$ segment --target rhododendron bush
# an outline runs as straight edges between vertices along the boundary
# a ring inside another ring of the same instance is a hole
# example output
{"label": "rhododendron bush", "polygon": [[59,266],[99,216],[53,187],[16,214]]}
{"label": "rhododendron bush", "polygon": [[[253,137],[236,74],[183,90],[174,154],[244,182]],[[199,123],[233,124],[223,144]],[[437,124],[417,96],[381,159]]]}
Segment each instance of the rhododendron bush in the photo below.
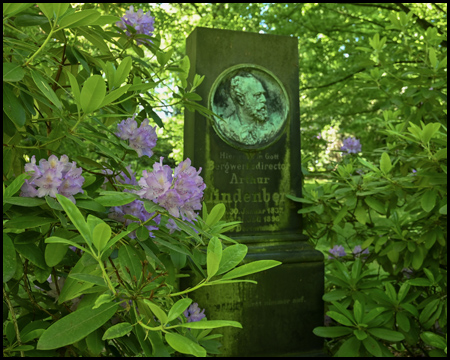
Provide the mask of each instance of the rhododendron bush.
{"label": "rhododendron bush", "polygon": [[[3,167],[3,308],[4,356],[167,356],[179,353],[200,356],[219,352],[218,336],[210,334],[212,329],[227,326],[241,327],[240,322],[225,320],[208,320],[208,304],[195,303],[195,289],[221,283],[221,277],[234,269],[233,281],[251,281],[239,278],[245,274],[270,269],[280,262],[267,260],[252,264],[251,270],[241,263],[246,255],[241,246],[221,233],[233,225],[219,221],[225,210],[221,203],[211,210],[201,206],[205,185],[199,170],[187,158],[171,169],[164,157],[154,155],[158,130],[164,124],[153,109],[160,104],[155,88],[158,84],[181,83],[172,95],[187,108],[197,110],[208,116],[212,113],[189,99],[203,78],[196,74],[193,84],[188,84],[189,58],[172,58],[173,50],[161,49],[157,29],[158,19],[131,6],[121,18],[111,15],[102,15],[93,4],[10,4],[3,4],[4,33],[3,56],[4,136]],[[177,280],[184,267],[201,274],[204,280],[190,289],[179,289]],[[222,253],[225,249],[232,263],[223,264]],[[149,161],[154,165],[142,169]]]}

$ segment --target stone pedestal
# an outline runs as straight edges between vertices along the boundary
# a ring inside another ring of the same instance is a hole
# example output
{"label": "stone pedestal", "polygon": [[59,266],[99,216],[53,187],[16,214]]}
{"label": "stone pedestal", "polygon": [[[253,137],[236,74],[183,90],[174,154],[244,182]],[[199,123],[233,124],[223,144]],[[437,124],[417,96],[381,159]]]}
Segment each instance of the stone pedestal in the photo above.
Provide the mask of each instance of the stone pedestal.
{"label": "stone pedestal", "polygon": [[[312,333],[314,327],[323,325],[323,287],[324,271],[322,254],[311,247],[302,235],[302,221],[297,203],[290,201],[285,194],[301,197],[300,129],[298,49],[297,38],[201,28],[196,28],[187,40],[187,52],[191,65],[188,81],[192,83],[195,74],[206,75],[197,92],[203,99],[201,103],[219,116],[209,119],[197,113],[185,112],[184,145],[184,158],[190,158],[196,168],[202,167],[201,175],[207,186],[204,199],[209,211],[218,203],[226,204],[225,221],[242,221],[235,230],[227,235],[250,247],[245,261],[270,259],[281,261],[283,265],[245,278],[256,280],[258,284],[242,283],[202,288],[191,295],[201,308],[205,308],[208,319],[236,320],[242,323],[245,329],[221,328],[224,356],[270,356],[309,355],[322,350],[323,341]],[[181,289],[195,285],[200,280],[193,277],[181,281]]]}
{"label": "stone pedestal", "polygon": [[[323,339],[315,336],[311,331],[317,326],[323,326],[323,302],[321,298],[323,294],[323,256],[304,241],[250,246],[246,261],[271,259],[280,261],[284,264],[272,269],[245,277],[255,281],[259,284],[244,283],[228,284],[201,288],[190,295],[205,311],[209,320],[234,320],[243,324],[243,329],[225,327],[214,331],[224,335],[219,340],[223,345],[220,349],[223,356],[311,356],[320,355],[323,348]],[[201,278],[182,278],[181,287],[183,289],[198,283]]]}

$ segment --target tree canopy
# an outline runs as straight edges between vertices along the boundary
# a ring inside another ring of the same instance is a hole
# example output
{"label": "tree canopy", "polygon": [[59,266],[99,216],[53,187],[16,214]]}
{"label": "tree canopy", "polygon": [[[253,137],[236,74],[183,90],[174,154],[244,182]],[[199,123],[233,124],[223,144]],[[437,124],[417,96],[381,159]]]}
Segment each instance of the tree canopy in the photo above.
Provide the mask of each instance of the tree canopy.
{"label": "tree canopy", "polygon": [[[145,9],[149,9],[156,18],[156,26],[167,45],[173,46],[181,58],[185,51],[185,39],[196,26],[299,37],[299,64],[302,150],[311,170],[324,170],[330,162],[325,153],[327,146],[337,149],[336,144],[328,144],[321,134],[333,126],[339,130],[338,141],[347,136],[353,136],[361,140],[363,154],[383,145],[383,136],[379,131],[383,110],[400,111],[399,116],[405,124],[436,121],[446,124],[446,100],[447,4],[401,3],[240,3],[170,3],[166,4],[138,4]],[[131,4],[120,4],[124,8]]]}

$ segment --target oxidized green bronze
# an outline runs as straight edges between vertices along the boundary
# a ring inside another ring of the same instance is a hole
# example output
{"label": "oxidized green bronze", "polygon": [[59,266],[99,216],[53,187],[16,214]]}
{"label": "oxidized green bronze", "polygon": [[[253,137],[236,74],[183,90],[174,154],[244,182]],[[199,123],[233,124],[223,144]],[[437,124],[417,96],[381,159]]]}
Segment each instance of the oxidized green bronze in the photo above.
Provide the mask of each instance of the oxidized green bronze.
{"label": "oxidized green bronze", "polygon": [[219,117],[214,117],[213,127],[222,140],[234,147],[241,150],[258,150],[266,148],[278,140],[283,133],[287,121],[289,109],[289,102],[287,94],[281,82],[269,71],[260,66],[247,64],[240,64],[232,67],[223,72],[214,82],[209,95],[209,106]]}

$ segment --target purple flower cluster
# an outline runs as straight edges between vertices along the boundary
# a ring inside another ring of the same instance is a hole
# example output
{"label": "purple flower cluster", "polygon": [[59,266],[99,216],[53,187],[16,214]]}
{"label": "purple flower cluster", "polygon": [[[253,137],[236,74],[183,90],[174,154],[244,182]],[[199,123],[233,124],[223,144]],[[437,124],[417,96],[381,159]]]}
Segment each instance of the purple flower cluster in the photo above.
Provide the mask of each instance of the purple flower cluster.
{"label": "purple flower cluster", "polygon": [[353,250],[352,253],[355,257],[360,257],[362,253],[363,254],[369,254],[369,249],[367,248],[363,250],[362,249],[360,245],[356,245]]}
{"label": "purple flower cluster", "polygon": [[347,255],[343,246],[341,245],[336,245],[331,249],[329,250],[329,254],[330,253],[334,256],[329,256],[328,259],[332,259],[338,257],[346,256]]}
{"label": "purple flower cluster", "polygon": [[134,120],[135,116],[134,114],[133,117],[122,121],[118,125],[119,132],[115,134],[123,140],[129,140],[129,144],[137,153],[139,157],[146,155],[150,158],[153,154],[152,149],[155,147],[157,139],[156,130],[156,125],[154,128],[149,125],[149,119],[145,118],[138,129],[137,124],[138,123]]}
{"label": "purple flower cluster", "polygon": [[361,152],[361,147],[360,140],[357,139],[352,137],[350,137],[343,140],[343,146],[341,147],[341,151],[346,151],[349,153],[357,153]]}
{"label": "purple flower cluster", "polygon": [[[347,254],[343,246],[341,245],[336,245],[331,249],[328,252],[334,256],[329,256],[328,259],[334,259],[334,258],[346,256]],[[352,251],[352,254],[356,257],[360,257],[362,253],[363,254],[369,254],[369,251],[367,247],[364,251],[361,247],[360,245],[356,245]]]}
{"label": "purple flower cluster", "polygon": [[[144,206],[143,201],[139,200],[135,200],[128,204],[120,206],[111,207],[109,212],[108,217],[117,221],[123,223],[127,226],[131,223],[136,221],[129,219],[125,218],[125,215],[132,215],[138,218],[142,222],[147,221],[155,213],[149,213],[145,210]],[[124,172],[121,172],[121,174],[115,177],[117,183],[132,185],[138,185],[136,178],[135,173],[131,171],[131,166],[128,166],[127,169],[131,177],[126,176]],[[150,232],[150,236],[153,237],[152,230],[157,230],[158,227],[151,225],[146,225],[146,227]],[[134,239],[136,236],[135,230],[129,234],[130,238]],[[160,216],[158,216],[153,220],[158,225],[160,221]],[[131,190],[125,189],[124,192],[136,193],[136,190]]]}
{"label": "purple flower cluster", "polygon": [[[126,31],[126,35],[129,36],[131,35],[127,29],[127,25],[131,26],[135,28],[137,34],[143,34],[151,36],[153,35],[154,27],[154,22],[155,18],[151,16],[149,11],[144,14],[143,10],[139,9],[136,13],[134,10],[134,6],[130,6],[129,10],[126,11],[124,16],[116,24],[116,26]],[[137,39],[137,44],[143,44],[141,43],[151,42],[151,40],[147,39]]]}
{"label": "purple flower cluster", "polygon": [[204,308],[201,312],[197,303],[193,303],[193,304],[189,306],[190,307],[183,312],[183,313],[186,318],[187,318],[187,322],[196,322],[202,320],[206,315],[204,314],[205,310]]}
{"label": "purple flower cluster", "polygon": [[203,191],[206,187],[202,179],[199,175],[201,168],[198,171],[192,166],[189,158],[180,163],[175,169],[173,173],[170,167],[161,163],[163,159],[161,156],[160,163],[154,163],[152,172],[143,171],[143,176],[139,181],[140,189],[136,193],[146,199],[151,200],[163,207],[173,216],[180,217],[185,220],[194,220],[196,215],[194,211],[201,209],[201,200],[203,196]]}
{"label": "purple flower cluster", "polygon": [[26,180],[22,187],[20,196],[27,197],[43,197],[47,195],[55,198],[57,193],[68,198],[74,203],[76,202],[73,196],[78,193],[83,193],[82,186],[85,179],[81,175],[82,169],[76,167],[76,162],[70,163],[67,155],[61,155],[60,161],[55,155],[51,155],[48,160],[42,159],[39,161],[39,165],[36,165],[36,160],[34,154],[30,162],[25,164],[25,171],[32,176]]}

